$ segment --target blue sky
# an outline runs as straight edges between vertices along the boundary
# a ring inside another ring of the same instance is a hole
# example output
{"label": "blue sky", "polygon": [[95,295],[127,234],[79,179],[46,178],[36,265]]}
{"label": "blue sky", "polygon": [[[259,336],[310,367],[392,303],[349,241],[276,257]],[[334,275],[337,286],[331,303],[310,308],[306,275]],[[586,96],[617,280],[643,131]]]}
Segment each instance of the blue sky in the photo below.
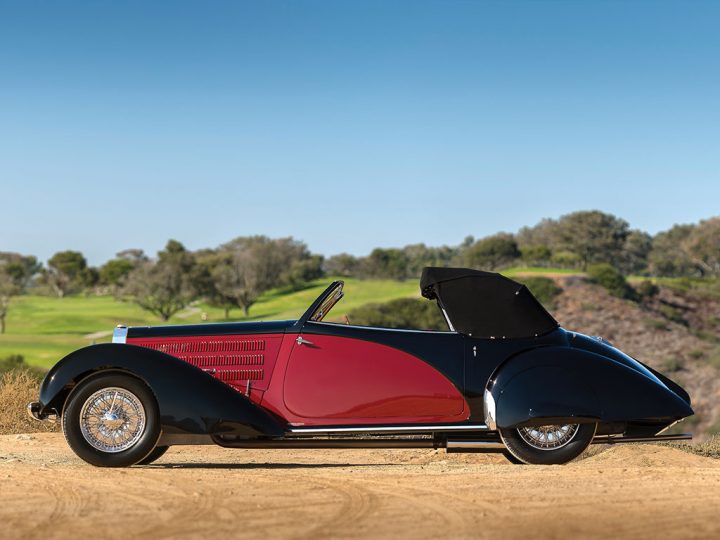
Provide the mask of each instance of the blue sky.
{"label": "blue sky", "polygon": [[212,247],[242,234],[295,235],[317,252],[365,254],[375,246],[458,244],[468,233],[477,237],[581,209],[601,209],[626,218],[632,226],[653,232],[720,214],[720,2],[646,1],[289,1],[54,2],[0,0],[0,248],[47,257],[59,249],[80,249],[96,265],[123,248],[140,247],[153,254],[172,236],[191,248]]}

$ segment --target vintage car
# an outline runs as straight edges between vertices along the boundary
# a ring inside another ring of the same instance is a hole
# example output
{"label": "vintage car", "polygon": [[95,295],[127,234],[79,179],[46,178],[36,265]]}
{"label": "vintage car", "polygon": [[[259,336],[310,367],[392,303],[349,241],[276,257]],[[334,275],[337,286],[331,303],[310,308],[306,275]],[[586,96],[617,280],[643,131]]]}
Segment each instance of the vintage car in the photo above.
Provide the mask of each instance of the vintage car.
{"label": "vintage car", "polygon": [[525,286],[498,274],[458,268],[425,268],[420,283],[422,296],[436,301],[449,327],[446,332],[365,327],[323,321],[343,295],[343,281],[334,281],[298,320],[152,327],[116,327],[112,343],[93,345],[69,354],[52,368],[41,385],[39,401],[28,405],[29,414],[39,420],[60,418],[67,442],[78,456],[92,465],[117,467],[152,463],[174,444],[214,444],[234,448],[445,448],[449,451],[501,451],[513,462],[532,464],[562,464],[580,455],[590,444],[687,439],[689,435],[660,435],[670,426],[693,413],[688,394],[677,384],[601,339],[562,329]]}

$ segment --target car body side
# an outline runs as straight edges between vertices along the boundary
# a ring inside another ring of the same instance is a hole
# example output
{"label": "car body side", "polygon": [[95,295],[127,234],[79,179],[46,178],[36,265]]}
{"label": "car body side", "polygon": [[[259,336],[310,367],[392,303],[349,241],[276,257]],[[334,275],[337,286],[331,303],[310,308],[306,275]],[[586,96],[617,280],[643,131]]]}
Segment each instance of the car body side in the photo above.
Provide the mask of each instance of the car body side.
{"label": "car body side", "polygon": [[[73,387],[93,373],[115,370],[134,375],[145,382],[158,397],[163,433],[230,434],[245,438],[282,437],[296,426],[335,426],[487,423],[491,429],[531,424],[600,422],[602,433],[655,434],[683,417],[693,414],[686,392],[605,342],[559,328],[544,335],[523,339],[480,339],[458,333],[397,330],[308,321],[270,323],[247,323],[130,329],[126,343],[94,345],[72,353],[52,368],[41,388],[41,414],[60,413]],[[263,381],[249,380],[247,385],[218,380],[224,366],[217,366],[215,373],[182,359],[183,353],[150,345],[166,342],[214,341],[220,343],[229,336],[237,339],[263,336],[277,343],[272,369]],[[310,344],[298,343],[299,336]]]}

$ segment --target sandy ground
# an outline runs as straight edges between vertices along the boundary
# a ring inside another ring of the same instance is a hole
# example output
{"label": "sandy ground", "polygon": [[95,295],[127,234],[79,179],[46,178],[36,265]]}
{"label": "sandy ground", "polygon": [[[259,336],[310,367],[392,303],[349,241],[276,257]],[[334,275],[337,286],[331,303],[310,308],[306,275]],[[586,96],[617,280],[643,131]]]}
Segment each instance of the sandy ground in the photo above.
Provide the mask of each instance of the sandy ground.
{"label": "sandy ground", "polygon": [[654,446],[617,446],[567,466],[516,466],[496,455],[452,454],[430,450],[231,450],[208,446],[172,448],[156,465],[126,469],[99,469],[86,465],[70,452],[60,433],[0,436],[0,538],[77,538],[340,538],[583,538],[720,538],[720,461],[687,454],[673,448]]}

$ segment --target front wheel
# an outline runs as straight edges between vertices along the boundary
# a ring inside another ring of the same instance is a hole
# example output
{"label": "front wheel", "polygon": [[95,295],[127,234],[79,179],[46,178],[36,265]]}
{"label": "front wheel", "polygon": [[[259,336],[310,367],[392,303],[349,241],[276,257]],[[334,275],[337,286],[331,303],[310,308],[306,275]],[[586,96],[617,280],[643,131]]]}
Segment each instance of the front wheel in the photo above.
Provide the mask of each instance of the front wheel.
{"label": "front wheel", "polygon": [[108,373],[94,376],[80,382],[71,393],[62,414],[62,426],[65,437],[72,450],[83,460],[93,465],[103,467],[124,467],[133,465],[147,459],[154,449],[160,436],[160,427],[158,406],[152,391],[140,380],[124,374]]}
{"label": "front wheel", "polygon": [[510,454],[519,461],[526,464],[542,464],[549,465],[566,463],[576,458],[589,446],[595,434],[597,424],[575,424],[531,426],[499,430],[502,440]]}

